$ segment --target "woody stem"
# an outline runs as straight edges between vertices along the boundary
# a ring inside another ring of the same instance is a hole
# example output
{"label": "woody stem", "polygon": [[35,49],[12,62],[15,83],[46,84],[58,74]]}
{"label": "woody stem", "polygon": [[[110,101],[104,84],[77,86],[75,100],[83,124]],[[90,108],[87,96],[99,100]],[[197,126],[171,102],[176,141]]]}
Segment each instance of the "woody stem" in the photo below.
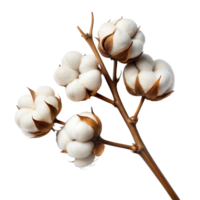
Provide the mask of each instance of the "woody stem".
{"label": "woody stem", "polygon": [[93,96],[100,99],[115,106],[115,105],[114,101],[98,93],[97,93]]}
{"label": "woody stem", "polygon": [[137,119],[139,113],[144,102],[145,98],[146,97],[142,96],[140,102],[136,111],[133,117],[130,118],[133,120]]}

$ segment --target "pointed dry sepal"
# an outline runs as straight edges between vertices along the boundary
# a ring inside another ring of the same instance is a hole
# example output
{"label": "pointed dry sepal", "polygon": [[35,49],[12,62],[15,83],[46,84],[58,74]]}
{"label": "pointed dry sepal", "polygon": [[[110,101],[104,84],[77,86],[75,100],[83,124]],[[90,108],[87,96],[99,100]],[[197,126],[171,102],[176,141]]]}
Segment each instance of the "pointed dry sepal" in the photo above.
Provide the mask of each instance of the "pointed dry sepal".
{"label": "pointed dry sepal", "polygon": [[101,156],[103,154],[105,147],[105,145],[103,143],[99,142],[95,143],[95,145],[93,151],[94,155],[99,156]]}
{"label": "pointed dry sepal", "polygon": [[28,90],[29,90],[32,97],[34,103],[36,96],[35,91],[31,90],[33,89],[28,88]]}

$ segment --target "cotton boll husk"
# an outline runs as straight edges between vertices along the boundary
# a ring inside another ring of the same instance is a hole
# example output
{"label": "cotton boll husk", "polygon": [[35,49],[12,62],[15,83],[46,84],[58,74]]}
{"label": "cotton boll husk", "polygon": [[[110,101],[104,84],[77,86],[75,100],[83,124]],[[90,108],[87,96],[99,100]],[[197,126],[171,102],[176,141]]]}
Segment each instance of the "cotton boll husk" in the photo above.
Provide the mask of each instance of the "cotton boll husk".
{"label": "cotton boll husk", "polygon": [[30,138],[34,137],[34,135],[28,132],[22,130],[22,132],[25,136]]}
{"label": "cotton boll husk", "polygon": [[133,89],[135,89],[135,85],[136,77],[138,73],[138,70],[134,64],[135,63],[130,63],[128,64],[127,64],[124,70],[124,77],[128,85]]}
{"label": "cotton boll husk", "polygon": [[116,28],[116,26],[115,26],[111,23],[105,23],[103,24],[102,24],[100,28],[98,33],[100,40],[101,40],[106,36],[112,33],[113,33]]}
{"label": "cotton boll husk", "polygon": [[92,119],[96,122],[97,122],[97,121],[93,114],[89,112],[83,112],[78,115],[88,117]]}
{"label": "cotton boll husk", "polygon": [[82,55],[78,52],[74,51],[70,51],[72,52],[69,52],[64,56],[62,60],[62,64],[63,66],[67,66],[75,70],[78,70],[82,57]]}
{"label": "cotton boll husk", "polygon": [[130,37],[134,35],[136,33],[137,29],[137,25],[133,20],[129,19],[121,19],[121,20],[117,22],[116,27],[124,31],[129,34]]}
{"label": "cotton boll husk", "polygon": [[91,154],[94,147],[94,143],[92,141],[84,142],[84,143],[76,141],[72,141],[67,144],[66,149],[68,153],[68,155],[74,158],[83,158],[87,157]]}
{"label": "cotton boll husk", "polygon": [[71,141],[66,132],[64,128],[63,128],[59,131],[58,132],[57,137],[57,141],[58,147],[62,150],[66,150],[66,146],[70,141],[71,143]]}
{"label": "cotton boll husk", "polygon": [[38,115],[36,111],[32,111],[25,113],[20,119],[20,127],[21,127],[23,131],[30,132],[36,132],[39,130],[36,127],[34,122],[33,119],[37,120],[41,120],[40,116]]}
{"label": "cotton boll husk", "polygon": [[56,71],[54,75],[54,80],[61,86],[65,86],[78,77],[79,75],[78,71],[75,70],[70,68],[71,67],[63,66],[61,67],[59,67]]}
{"label": "cotton boll husk", "polygon": [[32,111],[32,109],[22,108],[18,110],[15,115],[15,121],[17,125],[21,128],[20,123],[20,118],[26,113]]}
{"label": "cotton boll husk", "polygon": [[138,56],[142,53],[143,49],[143,43],[139,40],[133,39],[133,43],[132,44],[130,53],[129,58],[129,59],[134,58]]}
{"label": "cotton boll husk", "polygon": [[100,88],[102,82],[101,75],[100,71],[98,70],[91,70],[91,71],[84,73],[79,76],[79,79],[82,84],[83,86],[84,84],[84,87],[91,91],[93,91],[97,89],[98,88]]}
{"label": "cotton boll husk", "polygon": [[29,95],[25,95],[21,97],[18,101],[18,107],[21,108],[26,108],[35,109],[35,105],[31,96]]}
{"label": "cotton boll husk", "polygon": [[75,128],[74,133],[75,140],[80,141],[78,142],[82,142],[89,141],[92,137],[93,139],[94,131],[89,125],[84,122],[81,122],[77,124]]}
{"label": "cotton boll husk", "polygon": [[135,63],[136,63],[137,68],[141,71],[152,71],[154,66],[154,62],[152,58],[148,55],[147,54],[143,54],[142,56],[137,59]]}
{"label": "cotton boll husk", "polygon": [[48,123],[52,123],[51,114],[50,110],[46,103],[41,103],[43,104],[39,104],[36,108],[37,113],[38,113],[42,120],[43,121],[47,122]]}
{"label": "cotton boll husk", "polygon": [[36,92],[36,96],[42,95],[47,96],[55,96],[55,92],[54,91],[51,87],[47,86],[42,86],[38,88]]}
{"label": "cotton boll husk", "polygon": [[66,122],[66,123],[63,129],[66,133],[68,137],[72,140],[75,140],[75,136],[74,135],[75,129],[78,124],[79,123],[81,122],[80,118],[76,115],[72,117]]}
{"label": "cotton boll husk", "polygon": [[135,36],[134,39],[139,40],[144,43],[143,44],[145,43],[145,37],[142,31],[139,30]]}
{"label": "cotton boll husk", "polygon": [[91,164],[94,160],[95,159],[95,155],[93,153],[88,156],[88,157],[80,159],[76,158],[74,163],[76,167],[82,168],[87,166]]}
{"label": "cotton boll husk", "polygon": [[124,50],[130,45],[131,41],[131,40],[130,36],[126,32],[119,29],[117,29],[114,34],[113,41],[113,46],[111,51],[111,55],[113,55],[113,54],[121,52],[123,50]]}
{"label": "cotton boll husk", "polygon": [[143,88],[144,92],[147,92],[154,84],[157,80],[157,76],[153,73],[155,72],[147,71],[141,71],[139,74],[139,80]]}
{"label": "cotton boll husk", "polygon": [[69,99],[73,101],[80,101],[85,99],[86,97],[86,90],[84,86],[83,86],[79,80],[80,79],[75,79],[75,80],[68,84],[68,87],[67,85],[65,92],[66,90],[66,94]]}
{"label": "cotton boll husk", "polygon": [[154,72],[157,77],[157,79],[161,76],[160,82],[159,85],[159,91],[158,96],[159,96],[165,93],[172,83],[172,77],[169,71],[164,69],[160,70],[157,70]]}
{"label": "cotton boll husk", "polygon": [[85,55],[87,56],[83,56],[81,60],[81,62],[79,68],[80,73],[84,73],[94,69],[97,69],[98,67],[98,62],[95,56],[93,55]]}
{"label": "cotton boll husk", "polygon": [[50,96],[46,98],[45,101],[46,102],[51,105],[54,106],[58,111],[58,102],[56,98],[52,96]]}

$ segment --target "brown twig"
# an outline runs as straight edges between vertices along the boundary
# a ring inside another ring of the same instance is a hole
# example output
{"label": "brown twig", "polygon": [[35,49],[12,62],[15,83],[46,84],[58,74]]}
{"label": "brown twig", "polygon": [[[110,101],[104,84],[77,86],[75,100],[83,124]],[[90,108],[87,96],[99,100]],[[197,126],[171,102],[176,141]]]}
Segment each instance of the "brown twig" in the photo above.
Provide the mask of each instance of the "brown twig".
{"label": "brown twig", "polygon": [[113,105],[114,106],[115,106],[115,102],[112,100],[98,93],[96,93],[93,97],[99,98],[100,99],[104,101]]}

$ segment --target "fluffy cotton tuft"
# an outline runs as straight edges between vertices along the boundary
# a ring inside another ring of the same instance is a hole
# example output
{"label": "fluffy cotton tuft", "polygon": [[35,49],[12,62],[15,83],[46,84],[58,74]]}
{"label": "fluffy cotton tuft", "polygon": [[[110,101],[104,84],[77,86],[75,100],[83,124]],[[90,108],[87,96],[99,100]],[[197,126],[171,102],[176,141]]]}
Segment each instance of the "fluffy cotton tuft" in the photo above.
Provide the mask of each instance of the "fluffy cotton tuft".
{"label": "fluffy cotton tuft", "polygon": [[86,56],[83,56],[80,64],[79,69],[80,73],[84,73],[89,71],[91,70],[98,69],[98,62],[95,56],[90,54]]}
{"label": "fluffy cotton tuft", "polygon": [[84,158],[90,155],[92,152],[94,145],[95,144],[91,141],[85,142],[84,143],[76,141],[71,141],[73,142],[68,143],[66,147],[66,149],[69,155],[70,156],[74,158]]}
{"label": "fluffy cotton tuft", "polygon": [[81,102],[86,96],[86,90],[84,86],[83,86],[79,80],[80,79],[75,79],[70,83],[68,84],[64,90],[64,94],[67,99],[72,102],[77,103]]}
{"label": "fluffy cotton tuft", "polygon": [[60,59],[61,66],[66,66],[72,68],[70,69],[78,70],[81,60],[83,56],[83,53],[77,50],[70,50],[64,53],[63,54]]}
{"label": "fluffy cotton tuft", "polygon": [[29,94],[21,94],[16,100],[16,102],[15,102],[18,107],[21,108],[26,108],[35,109],[35,107],[32,96]]}
{"label": "fluffy cotton tuft", "polygon": [[61,67],[56,67],[53,71],[51,77],[52,79],[55,84],[56,85],[61,86],[65,86],[75,79],[76,78],[78,78],[79,72],[75,70],[65,66],[59,66]]}
{"label": "fluffy cotton tuft", "polygon": [[92,69],[94,70],[91,70],[82,74],[80,74],[79,79],[82,84],[85,87],[89,90],[94,91],[97,87],[99,91],[100,90],[101,90],[103,86],[104,82],[103,77],[102,79],[102,75],[100,71],[96,69]]}
{"label": "fluffy cotton tuft", "polygon": [[93,160],[94,162],[95,156],[92,152],[88,157],[80,159],[76,158],[74,163],[76,167],[83,168],[91,164],[92,164]]}

